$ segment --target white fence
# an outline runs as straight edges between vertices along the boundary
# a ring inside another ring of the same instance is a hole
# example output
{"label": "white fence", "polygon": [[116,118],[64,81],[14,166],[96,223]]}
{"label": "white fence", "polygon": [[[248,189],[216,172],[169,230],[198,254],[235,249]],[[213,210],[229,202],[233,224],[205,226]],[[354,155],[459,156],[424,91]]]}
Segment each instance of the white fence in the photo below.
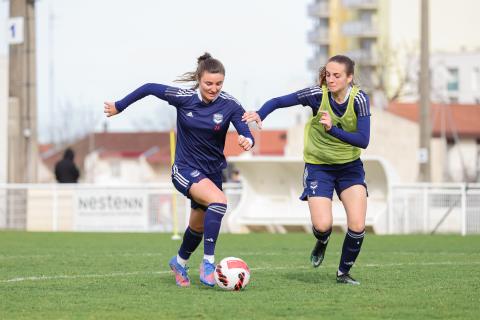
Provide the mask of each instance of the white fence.
{"label": "white fence", "polygon": [[459,233],[463,235],[480,233],[480,184],[405,184],[401,185],[393,185],[390,192],[389,203],[388,225],[389,233],[394,234],[427,233],[431,234],[438,233]]}
{"label": "white fence", "polygon": [[[8,184],[0,185],[0,229],[12,229],[32,231],[126,231],[171,232],[176,229],[182,232],[188,221],[190,203],[172,187],[170,183],[157,184],[110,186],[75,184]],[[394,184],[388,189],[388,208],[386,212],[387,234],[433,233],[480,234],[480,184]],[[224,189],[229,200],[228,214],[235,209],[240,200],[243,191],[240,184],[224,184]],[[235,231],[236,227],[224,222],[221,230],[225,232]]]}
{"label": "white fence", "polygon": [[[52,184],[8,184],[0,185],[0,229],[11,229],[33,231],[155,231],[162,232],[183,231],[187,223],[190,210],[190,201],[177,192],[170,183],[161,183],[157,184],[129,185]],[[235,205],[240,197],[239,184],[223,184],[230,204]]]}

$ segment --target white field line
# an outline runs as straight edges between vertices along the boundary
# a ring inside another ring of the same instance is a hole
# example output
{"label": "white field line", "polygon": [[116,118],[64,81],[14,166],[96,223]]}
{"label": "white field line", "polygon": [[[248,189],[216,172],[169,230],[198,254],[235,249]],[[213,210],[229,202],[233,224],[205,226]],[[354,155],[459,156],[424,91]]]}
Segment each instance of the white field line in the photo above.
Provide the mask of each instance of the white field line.
{"label": "white field line", "polygon": [[[28,281],[44,281],[51,280],[74,279],[100,278],[119,277],[123,277],[139,275],[158,275],[170,273],[172,271],[168,270],[169,271],[147,271],[125,272],[120,272],[104,274],[67,275],[41,276],[19,277],[4,280],[0,280],[0,283],[8,283]],[[461,266],[480,265],[480,261],[462,262],[447,261],[443,262],[408,263],[398,263],[376,264],[359,264],[355,266],[358,268],[376,268],[391,267],[414,266]],[[303,266],[295,266],[273,267],[269,266],[265,267],[249,268],[253,271],[291,270],[300,270],[311,269],[311,266],[301,265]]]}

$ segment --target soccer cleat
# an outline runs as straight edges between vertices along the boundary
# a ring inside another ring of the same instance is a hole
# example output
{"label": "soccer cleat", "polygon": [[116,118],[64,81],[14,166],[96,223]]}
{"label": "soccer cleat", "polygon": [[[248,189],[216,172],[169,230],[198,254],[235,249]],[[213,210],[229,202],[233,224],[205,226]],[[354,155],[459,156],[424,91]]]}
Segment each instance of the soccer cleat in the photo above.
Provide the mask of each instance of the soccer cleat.
{"label": "soccer cleat", "polygon": [[313,267],[316,268],[320,266],[324,259],[325,252],[326,250],[327,244],[322,243],[320,240],[317,240],[316,244],[313,250],[312,251],[310,259],[311,262]]}
{"label": "soccer cleat", "polygon": [[176,256],[175,256],[170,260],[169,265],[175,276],[176,285],[182,287],[186,287],[190,286],[190,279],[188,275],[188,267],[184,267],[177,262]]}
{"label": "soccer cleat", "polygon": [[354,285],[360,285],[360,282],[357,281],[350,276],[350,274],[345,274],[339,275],[337,272],[337,278],[336,276],[337,283],[340,283]]}
{"label": "soccer cleat", "polygon": [[205,285],[212,287],[215,285],[214,270],[215,272],[215,265],[209,262],[208,260],[204,259],[200,265],[200,282]]}

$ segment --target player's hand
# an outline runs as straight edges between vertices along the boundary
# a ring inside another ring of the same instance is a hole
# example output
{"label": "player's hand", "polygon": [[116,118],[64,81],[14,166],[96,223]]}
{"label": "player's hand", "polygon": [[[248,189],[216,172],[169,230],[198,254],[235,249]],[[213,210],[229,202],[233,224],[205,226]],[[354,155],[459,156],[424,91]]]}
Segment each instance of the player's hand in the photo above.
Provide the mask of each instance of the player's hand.
{"label": "player's hand", "polygon": [[249,112],[245,112],[242,117],[242,121],[247,122],[245,123],[249,124],[253,122],[256,123],[257,127],[261,130],[262,126],[262,121],[260,118],[260,117],[257,112],[253,111],[247,111]]}
{"label": "player's hand", "polygon": [[252,147],[252,142],[251,140],[247,138],[242,135],[239,135],[238,139],[238,143],[240,147],[241,147],[246,151],[250,150]]}
{"label": "player's hand", "polygon": [[323,125],[326,131],[327,131],[331,130],[332,126],[332,121],[330,115],[328,111],[324,111],[321,110],[317,111],[322,113],[322,114],[321,118],[319,122]]}
{"label": "player's hand", "polygon": [[120,112],[116,109],[115,104],[114,102],[104,102],[104,112],[108,118],[119,113]]}

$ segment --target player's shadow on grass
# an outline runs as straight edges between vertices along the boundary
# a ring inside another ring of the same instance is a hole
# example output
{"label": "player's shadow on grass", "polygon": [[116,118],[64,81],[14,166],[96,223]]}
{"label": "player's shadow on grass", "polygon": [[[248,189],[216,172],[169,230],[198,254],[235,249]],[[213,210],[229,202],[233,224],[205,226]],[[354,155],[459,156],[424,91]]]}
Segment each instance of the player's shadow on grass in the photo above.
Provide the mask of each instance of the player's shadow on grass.
{"label": "player's shadow on grass", "polygon": [[317,270],[312,268],[312,270],[289,271],[284,273],[282,273],[282,277],[290,281],[294,281],[299,282],[311,284],[324,284],[332,281],[332,276],[323,270]]}

